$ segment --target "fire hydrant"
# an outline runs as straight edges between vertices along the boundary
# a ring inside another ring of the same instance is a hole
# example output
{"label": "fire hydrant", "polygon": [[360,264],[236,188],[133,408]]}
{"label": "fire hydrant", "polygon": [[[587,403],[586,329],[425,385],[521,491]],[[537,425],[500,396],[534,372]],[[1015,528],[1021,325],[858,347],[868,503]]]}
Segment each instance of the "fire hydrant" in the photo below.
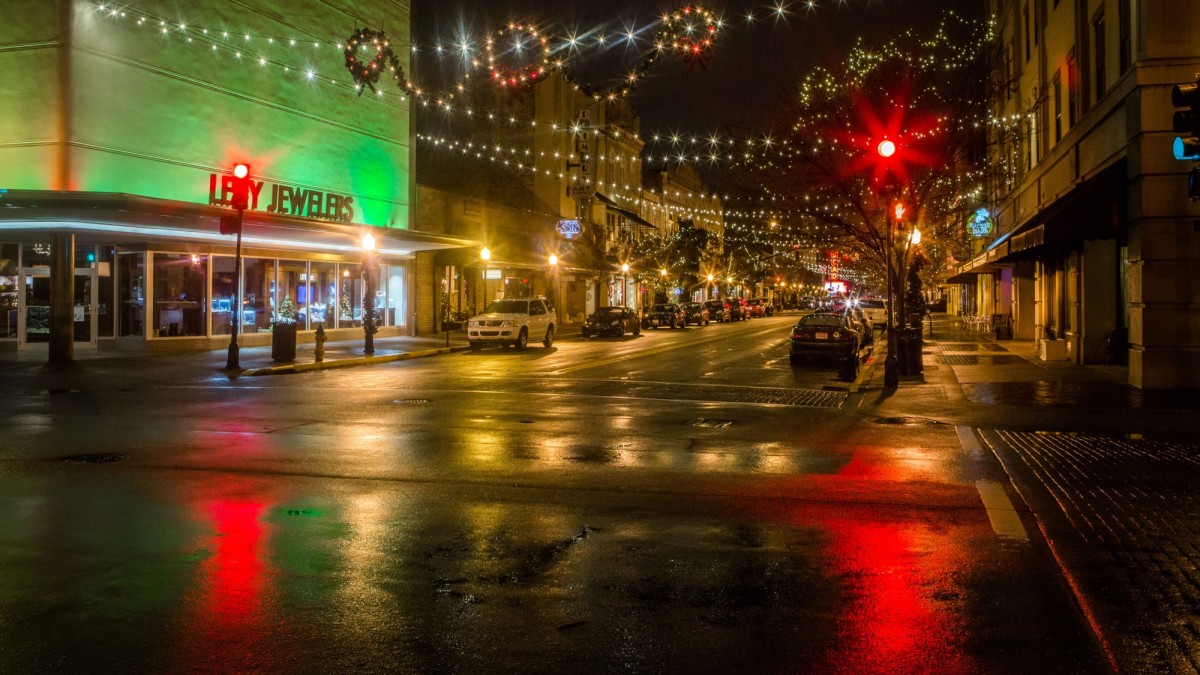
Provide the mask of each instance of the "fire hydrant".
{"label": "fire hydrant", "polygon": [[317,328],[315,336],[315,347],[314,354],[316,362],[322,362],[324,354],[324,343],[326,342],[327,338],[324,331],[323,322],[319,322]]}

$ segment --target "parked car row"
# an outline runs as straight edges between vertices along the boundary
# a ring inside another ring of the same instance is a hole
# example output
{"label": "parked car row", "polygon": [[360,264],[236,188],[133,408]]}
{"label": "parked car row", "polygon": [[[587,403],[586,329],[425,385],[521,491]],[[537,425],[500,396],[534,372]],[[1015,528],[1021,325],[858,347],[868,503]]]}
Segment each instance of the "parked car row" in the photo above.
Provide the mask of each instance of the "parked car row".
{"label": "parked car row", "polygon": [[847,303],[816,311],[803,317],[792,327],[789,345],[789,362],[795,365],[812,358],[835,362],[840,365],[844,378],[853,379],[857,376],[862,348],[875,344],[875,330],[870,315],[857,303]]}
{"label": "parked car row", "polygon": [[[603,335],[622,336],[628,333],[639,335],[643,327],[656,329],[661,327],[682,328],[690,324],[706,325],[713,321],[723,322],[769,315],[769,303],[759,300],[730,299],[709,301],[704,303],[656,303],[643,315],[628,307],[609,306],[598,308],[584,323],[581,333],[584,338]],[[525,351],[531,339],[538,340],[547,348],[552,346],[558,322],[555,306],[549,299],[539,296],[530,298],[507,298],[494,301],[485,308],[484,312],[467,320],[468,344],[476,352],[488,343]]]}

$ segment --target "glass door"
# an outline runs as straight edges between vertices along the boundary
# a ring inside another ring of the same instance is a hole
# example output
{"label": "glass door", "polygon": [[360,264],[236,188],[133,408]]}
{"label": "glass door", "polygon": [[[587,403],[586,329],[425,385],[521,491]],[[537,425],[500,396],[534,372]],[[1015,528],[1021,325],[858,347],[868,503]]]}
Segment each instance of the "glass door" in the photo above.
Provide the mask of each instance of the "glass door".
{"label": "glass door", "polygon": [[[51,294],[50,289],[50,244],[23,244],[19,294],[24,300],[24,310],[19,317],[19,346],[48,344],[50,339]],[[76,258],[74,266],[73,297],[72,307],[74,340],[77,346],[95,347],[97,342],[96,306],[97,302],[97,271],[95,265],[96,248],[93,244],[76,247]]]}

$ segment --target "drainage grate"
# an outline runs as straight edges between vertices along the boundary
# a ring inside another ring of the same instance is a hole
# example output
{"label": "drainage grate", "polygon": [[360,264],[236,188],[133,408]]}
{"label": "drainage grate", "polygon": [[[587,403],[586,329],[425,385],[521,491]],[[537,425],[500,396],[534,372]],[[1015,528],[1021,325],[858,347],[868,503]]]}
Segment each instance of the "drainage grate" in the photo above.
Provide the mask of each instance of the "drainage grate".
{"label": "drainage grate", "polygon": [[730,420],[720,420],[701,418],[697,418],[687,423],[692,426],[706,428],[725,428],[734,424],[734,422]]}
{"label": "drainage grate", "polygon": [[968,366],[969,365],[980,365],[979,356],[973,355],[944,355],[940,357],[941,362],[948,365]]}
{"label": "drainage grate", "polygon": [[112,453],[94,453],[92,454],[79,454],[64,457],[60,460],[64,462],[77,463],[102,464],[118,462],[127,459],[127,455]]}
{"label": "drainage grate", "polygon": [[944,424],[944,422],[918,417],[880,417],[873,420],[875,424],[905,426],[936,425]]}
{"label": "drainage grate", "polygon": [[979,345],[976,343],[940,343],[940,346],[943,352],[975,352],[979,350]]}
{"label": "drainage grate", "polygon": [[411,398],[413,399],[400,399],[394,400],[394,403],[400,405],[422,405],[431,403],[432,402],[428,399]]}

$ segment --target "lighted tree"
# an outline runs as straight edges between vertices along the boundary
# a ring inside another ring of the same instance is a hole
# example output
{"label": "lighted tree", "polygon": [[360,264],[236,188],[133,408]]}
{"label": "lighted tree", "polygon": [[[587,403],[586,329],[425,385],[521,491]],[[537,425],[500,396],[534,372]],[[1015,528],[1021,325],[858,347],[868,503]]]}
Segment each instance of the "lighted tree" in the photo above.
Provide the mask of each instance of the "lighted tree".
{"label": "lighted tree", "polygon": [[[764,151],[746,151],[731,179],[742,195],[757,197],[759,205],[769,205],[786,225],[783,236],[763,236],[779,250],[789,245],[815,249],[834,248],[853,259],[860,278],[883,280],[889,250],[894,261],[893,284],[902,289],[906,234],[914,226],[921,228],[924,252],[935,266],[967,254],[966,219],[980,205],[987,166],[987,136],[997,51],[988,25],[967,23],[951,13],[935,35],[923,38],[909,32],[877,47],[859,41],[839,68],[814,70],[800,82],[796,98],[782,109],[786,132],[771,138]],[[904,218],[896,220],[894,206],[904,203]]]}

